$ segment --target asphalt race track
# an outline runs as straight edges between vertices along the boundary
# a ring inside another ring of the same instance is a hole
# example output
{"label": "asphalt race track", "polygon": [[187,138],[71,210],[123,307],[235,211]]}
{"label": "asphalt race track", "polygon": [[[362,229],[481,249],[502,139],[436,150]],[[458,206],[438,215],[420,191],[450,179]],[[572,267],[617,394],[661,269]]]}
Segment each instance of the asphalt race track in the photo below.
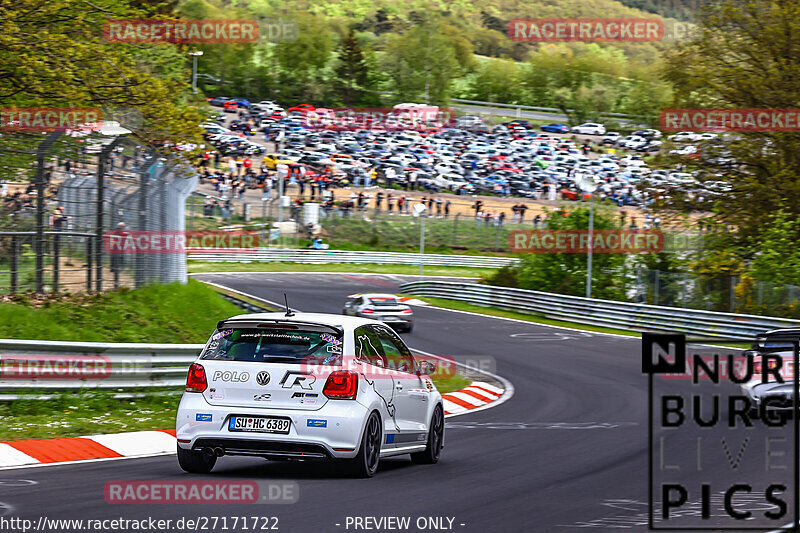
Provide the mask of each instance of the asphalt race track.
{"label": "asphalt race track", "polygon": [[[300,484],[299,502],[292,505],[251,506],[165,505],[109,505],[103,499],[103,488],[106,481],[188,479],[171,456],[0,471],[0,499],[10,515],[36,520],[41,514],[53,518],[169,518],[266,514],[279,517],[278,530],[296,532],[344,532],[347,516],[410,516],[413,524],[418,517],[452,517],[455,532],[569,532],[588,529],[646,531],[648,506],[648,412],[647,377],[642,374],[641,349],[638,339],[573,331],[431,308],[416,307],[414,333],[402,335],[412,348],[442,355],[494,357],[497,374],[509,380],[516,390],[512,398],[497,407],[448,419],[445,447],[439,465],[415,466],[406,458],[385,459],[376,477],[365,480],[342,478],[338,471],[325,465],[268,462],[257,458],[222,458],[211,475],[193,478],[294,480]],[[723,515],[720,492],[733,483],[744,480],[753,486],[753,494],[737,496],[737,508],[752,510],[756,519],[738,524],[776,526],[792,521],[791,515],[777,522],[765,521],[762,480],[776,477],[765,470],[762,428],[756,427],[742,450],[742,438],[727,439],[723,448],[718,433],[685,431],[666,434],[668,453],[662,462],[682,468],[681,480],[690,491],[690,519],[700,513],[700,484],[711,483],[711,518],[703,525],[732,524]],[[286,291],[291,307],[304,311],[339,313],[346,294],[368,291],[395,292],[402,277],[331,274],[240,273],[236,274],[207,274],[197,277],[273,301],[282,301]],[[704,437],[702,467],[698,472],[697,435]],[[36,485],[13,486],[7,480],[34,480]],[[665,381],[657,386],[676,391],[681,384]]]}

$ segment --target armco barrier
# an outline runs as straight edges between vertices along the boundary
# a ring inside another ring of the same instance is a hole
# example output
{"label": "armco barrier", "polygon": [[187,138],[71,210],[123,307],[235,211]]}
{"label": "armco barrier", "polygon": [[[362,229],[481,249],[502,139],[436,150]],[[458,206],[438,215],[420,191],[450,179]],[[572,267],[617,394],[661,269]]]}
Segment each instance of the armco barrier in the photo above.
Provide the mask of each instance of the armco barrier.
{"label": "armco barrier", "polygon": [[[194,344],[106,343],[0,339],[0,393],[30,390],[50,390],[88,388],[111,390],[162,387],[178,387],[185,384],[187,368],[197,357],[204,345]],[[17,363],[11,364],[8,360],[40,360],[54,355],[61,363],[44,364],[43,368],[29,368],[20,370]],[[72,368],[65,362],[72,358],[80,363]],[[92,376],[91,368],[100,369]]]}
{"label": "armco barrier", "polygon": [[376,264],[402,264],[419,265],[421,261],[425,266],[448,266],[490,268],[498,268],[518,262],[518,258],[503,257],[435,254],[423,254],[375,251],[319,250],[307,249],[281,249],[261,248],[256,251],[234,251],[222,253],[209,252],[202,249],[193,248],[188,251],[187,259],[194,261],[217,262],[285,262],[323,264],[329,263]]}
{"label": "armco barrier", "polygon": [[793,327],[800,327],[800,320],[794,320],[762,316],[712,312],[699,310],[603,300],[471,283],[440,281],[415,281],[402,284],[401,291],[405,293],[464,301],[477,305],[534,313],[550,318],[565,320],[577,323],[640,331],[675,331],[697,336],[721,337],[750,340],[757,334],[771,329]]}

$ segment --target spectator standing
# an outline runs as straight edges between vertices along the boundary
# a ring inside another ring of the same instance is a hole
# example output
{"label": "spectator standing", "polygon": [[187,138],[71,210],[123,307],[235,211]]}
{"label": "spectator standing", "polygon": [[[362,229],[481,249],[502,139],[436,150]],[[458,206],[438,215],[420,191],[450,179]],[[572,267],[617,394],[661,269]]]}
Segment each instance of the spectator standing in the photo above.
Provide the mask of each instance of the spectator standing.
{"label": "spectator standing", "polygon": [[482,211],[483,204],[482,200],[476,200],[472,206],[476,213],[477,217],[478,213]]}
{"label": "spectator standing", "polygon": [[[115,275],[115,280],[118,280],[118,275],[124,268],[124,253],[111,253],[111,270]],[[119,242],[124,242],[125,238],[130,234],[127,230],[125,222],[119,222],[117,225],[115,230],[110,233],[121,237]]]}
{"label": "spectator standing", "polygon": [[417,186],[417,172],[416,170],[412,170],[409,174],[406,186],[406,190],[416,190]]}
{"label": "spectator standing", "polygon": [[387,186],[391,186],[393,185],[396,178],[396,172],[393,167],[388,167],[384,172],[385,179],[387,183],[386,184]]}
{"label": "spectator standing", "polygon": [[554,183],[550,183],[549,185],[548,200],[552,202],[556,201],[557,196],[556,191],[556,184]]}

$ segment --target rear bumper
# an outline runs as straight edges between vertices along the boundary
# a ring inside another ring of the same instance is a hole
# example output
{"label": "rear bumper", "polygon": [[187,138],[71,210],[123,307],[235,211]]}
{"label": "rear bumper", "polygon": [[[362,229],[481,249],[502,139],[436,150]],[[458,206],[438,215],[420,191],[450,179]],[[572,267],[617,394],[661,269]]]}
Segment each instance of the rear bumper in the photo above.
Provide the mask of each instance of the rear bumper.
{"label": "rear bumper", "polygon": [[[228,455],[252,455],[270,458],[322,459],[354,457],[357,452],[366,418],[370,411],[358,401],[331,400],[318,410],[307,410],[272,408],[246,408],[209,405],[201,394],[185,393],[181,399],[176,422],[176,436],[180,447],[184,449],[223,448]],[[288,417],[292,422],[287,434],[228,431],[228,424],[231,416],[271,416]]]}
{"label": "rear bumper", "polygon": [[202,437],[195,440],[191,447],[194,450],[199,451],[205,448],[223,448],[225,455],[256,456],[274,459],[330,459],[334,458],[326,447],[320,444],[290,441],[268,440],[259,440],[217,437]]}
{"label": "rear bumper", "polygon": [[359,313],[358,316],[364,318],[380,321],[384,323],[389,325],[393,325],[408,326],[413,324],[413,315],[407,317],[395,316],[382,316],[378,314],[365,314]]}

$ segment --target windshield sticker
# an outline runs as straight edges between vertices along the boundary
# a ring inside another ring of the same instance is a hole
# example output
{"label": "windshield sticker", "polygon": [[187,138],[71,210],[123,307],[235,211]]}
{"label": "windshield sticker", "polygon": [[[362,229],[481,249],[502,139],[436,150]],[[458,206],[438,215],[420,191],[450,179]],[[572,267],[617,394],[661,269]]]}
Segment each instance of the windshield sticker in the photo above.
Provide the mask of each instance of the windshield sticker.
{"label": "windshield sticker", "polygon": [[307,335],[302,335],[294,333],[285,333],[263,332],[257,332],[253,333],[242,333],[239,338],[256,337],[276,338],[285,339],[303,341],[311,341],[311,338]]}
{"label": "windshield sticker", "polygon": [[341,358],[341,355],[331,355],[333,356],[329,356],[324,359],[322,364],[325,365],[338,360]]}
{"label": "windshield sticker", "polygon": [[337,346],[342,344],[342,341],[329,334],[325,333],[324,333],[320,335],[320,339],[327,342]]}
{"label": "windshield sticker", "polygon": [[212,335],[211,340],[214,341],[220,339],[229,335],[232,334],[233,330],[224,330],[219,332]]}

